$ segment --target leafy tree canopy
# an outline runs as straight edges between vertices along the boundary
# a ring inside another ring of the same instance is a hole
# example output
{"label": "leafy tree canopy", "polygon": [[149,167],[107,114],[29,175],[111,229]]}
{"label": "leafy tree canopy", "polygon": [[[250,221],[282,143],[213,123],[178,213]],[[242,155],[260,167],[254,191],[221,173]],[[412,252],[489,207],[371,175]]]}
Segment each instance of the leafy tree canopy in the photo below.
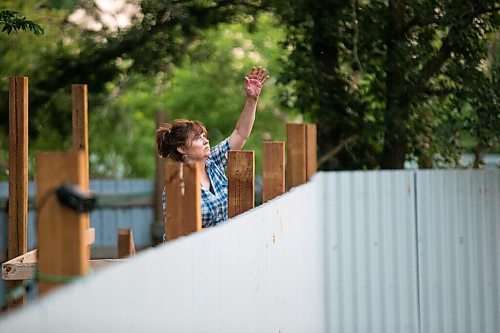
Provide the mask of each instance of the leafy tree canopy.
{"label": "leafy tree canopy", "polygon": [[[154,168],[154,142],[155,114],[159,111],[167,111],[171,119],[179,117],[200,119],[206,123],[213,143],[231,133],[244,101],[243,78],[252,66],[260,64],[278,72],[278,41],[283,36],[270,16],[255,16],[256,5],[240,1],[190,2],[143,1],[128,27],[116,29],[105,27],[96,31],[71,23],[67,17],[82,9],[99,23],[100,8],[91,1],[84,1],[71,8],[68,4],[41,8],[44,18],[49,20],[43,46],[32,40],[20,39],[0,60],[6,65],[3,77],[7,79],[16,63],[19,72],[30,77],[30,119],[29,124],[31,157],[36,151],[67,148],[71,146],[71,107],[70,84],[86,82],[89,86],[89,137],[91,172],[93,176],[131,176],[152,177]],[[261,138],[282,139],[285,116],[275,97],[278,93],[269,83],[262,97],[254,133],[244,149],[254,149],[260,154]],[[12,8],[29,11],[36,2],[21,4],[11,3]],[[1,124],[6,135],[7,116],[5,111]],[[7,95],[5,84],[1,93]]]}
{"label": "leafy tree canopy", "polygon": [[2,9],[0,12],[0,26],[3,25],[2,32],[9,34],[13,32],[17,32],[20,30],[26,31],[27,30],[32,31],[36,35],[41,35],[44,31],[42,27],[38,24],[34,22],[29,20],[25,17],[20,17],[18,12],[6,9]]}
{"label": "leafy tree canopy", "polygon": [[280,82],[296,87],[282,99],[298,108],[310,119],[317,122],[321,154],[326,157],[336,155],[324,164],[324,168],[403,168],[405,160],[415,158],[424,167],[433,166],[443,156],[453,160],[449,146],[464,143],[464,136],[473,137],[474,142],[487,150],[498,144],[499,130],[498,84],[498,66],[492,66],[498,54],[497,46],[499,10],[498,4],[491,1],[404,1],[398,0],[378,1],[303,1],[271,0],[266,3],[272,7],[287,29],[286,46],[293,51],[284,61],[285,69]]}

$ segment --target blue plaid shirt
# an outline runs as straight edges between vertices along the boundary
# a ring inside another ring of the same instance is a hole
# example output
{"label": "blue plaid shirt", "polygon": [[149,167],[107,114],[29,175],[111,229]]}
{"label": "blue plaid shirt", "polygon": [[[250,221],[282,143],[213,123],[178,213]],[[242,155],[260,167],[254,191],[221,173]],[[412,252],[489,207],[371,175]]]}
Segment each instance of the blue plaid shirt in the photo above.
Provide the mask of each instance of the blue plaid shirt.
{"label": "blue plaid shirt", "polygon": [[[217,145],[211,148],[211,153],[205,164],[206,169],[211,182],[212,190],[201,187],[201,199],[202,205],[201,209],[202,219],[202,225],[204,228],[214,226],[228,219],[228,181],[224,171],[227,165],[229,147],[229,138],[227,138]],[[166,211],[166,194],[164,188],[162,195],[162,200],[164,219],[165,221]],[[165,242],[166,236],[164,233],[163,239]]]}

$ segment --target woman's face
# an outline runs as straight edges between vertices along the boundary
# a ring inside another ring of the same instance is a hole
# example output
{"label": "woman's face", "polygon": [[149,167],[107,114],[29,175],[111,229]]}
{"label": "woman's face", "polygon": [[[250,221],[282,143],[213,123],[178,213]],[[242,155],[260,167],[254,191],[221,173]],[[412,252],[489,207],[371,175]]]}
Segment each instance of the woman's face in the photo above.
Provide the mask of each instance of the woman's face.
{"label": "woman's face", "polygon": [[206,160],[210,155],[210,148],[209,141],[206,137],[205,133],[198,134],[192,133],[188,140],[188,148],[184,147],[184,152],[187,156],[189,160],[193,161],[197,161],[197,162]]}

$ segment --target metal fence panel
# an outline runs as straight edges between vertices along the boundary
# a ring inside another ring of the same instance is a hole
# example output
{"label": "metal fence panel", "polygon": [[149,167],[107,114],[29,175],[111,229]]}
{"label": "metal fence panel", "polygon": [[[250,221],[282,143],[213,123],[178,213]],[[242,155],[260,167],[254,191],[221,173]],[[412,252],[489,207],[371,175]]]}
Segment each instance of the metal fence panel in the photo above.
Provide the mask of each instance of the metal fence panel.
{"label": "metal fence panel", "polygon": [[499,170],[487,171],[454,170],[439,171],[417,171],[418,227],[422,331],[431,333],[484,332],[496,333],[500,331],[500,174]]}
{"label": "metal fence panel", "polygon": [[139,248],[143,248],[152,245],[151,225],[153,222],[153,209],[152,205],[153,187],[153,181],[140,179],[124,179],[122,180],[91,180],[90,185],[91,191],[103,197],[101,207],[91,213],[90,220],[90,226],[96,230],[96,240],[92,247],[92,253],[99,257],[109,256],[110,249],[116,248],[117,240],[117,232],[118,228],[131,228],[133,233],[135,245]]}
{"label": "metal fence panel", "polygon": [[383,333],[418,332],[418,306],[416,268],[416,223],[414,214],[415,198],[414,177],[411,171],[340,172],[327,174],[325,185],[325,197],[324,201],[327,245],[326,265],[327,269],[327,294],[328,332],[378,332]]}
{"label": "metal fence panel", "polygon": [[[475,332],[498,333],[500,327],[500,170],[430,170],[426,171],[384,171],[319,173],[311,182],[249,212],[218,228],[204,231],[138,255],[122,266],[111,269],[106,277],[100,274],[87,282],[53,302],[43,299],[39,308],[31,307],[22,325],[61,325],[59,318],[87,332],[93,324],[117,325],[100,327],[135,331],[139,328],[166,329],[161,323],[169,322],[174,331],[209,330],[219,332],[227,331],[344,332],[409,332],[436,333]],[[113,213],[109,205],[108,211],[94,212],[105,217],[110,233],[123,223],[138,223],[140,211],[120,211]],[[152,191],[152,184],[142,187],[125,183],[119,186],[123,190]],[[101,193],[116,191],[115,183],[99,183]],[[77,313],[93,320],[83,327],[70,313]],[[116,237],[101,235],[97,244],[116,242]],[[70,308],[85,299],[84,313]],[[13,319],[3,326],[0,319],[0,327],[22,327]],[[45,319],[50,311],[58,320],[51,323]],[[7,230],[2,220],[0,215],[0,230]],[[123,320],[123,312],[134,315]],[[151,210],[149,224],[154,220]],[[164,314],[171,316],[166,322]]]}
{"label": "metal fence panel", "polygon": [[96,273],[90,278],[67,286],[65,290],[44,298],[18,312],[0,320],[0,332],[58,332],[62,329],[71,332],[228,332],[325,332],[324,294],[323,237],[322,212],[318,205],[318,183],[311,183],[300,187],[253,210],[243,214],[223,224],[142,252],[125,262]]}

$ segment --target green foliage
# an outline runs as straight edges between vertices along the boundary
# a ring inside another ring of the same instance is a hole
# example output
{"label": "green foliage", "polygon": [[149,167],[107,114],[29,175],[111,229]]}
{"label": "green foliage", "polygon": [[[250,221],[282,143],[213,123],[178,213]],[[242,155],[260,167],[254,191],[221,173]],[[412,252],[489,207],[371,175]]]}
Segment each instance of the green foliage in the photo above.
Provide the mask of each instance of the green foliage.
{"label": "green foliage", "polygon": [[154,133],[156,116],[155,112],[163,109],[164,100],[162,97],[163,93],[160,89],[163,79],[159,77],[149,77],[138,75],[134,75],[125,80],[108,84],[107,89],[111,95],[119,93],[117,98],[89,112],[89,123],[90,171],[92,177],[148,177],[152,178],[154,174],[155,160]]}
{"label": "green foliage", "polygon": [[154,144],[155,116],[156,112],[165,112],[171,120],[176,118],[195,119],[202,121],[207,127],[211,146],[216,144],[231,134],[245,102],[244,77],[254,65],[260,64],[267,68],[272,78],[266,85],[260,99],[254,129],[244,149],[256,150],[256,173],[261,174],[261,150],[262,140],[284,140],[284,130],[288,111],[279,107],[278,99],[279,89],[274,83],[273,71],[278,71],[280,54],[278,44],[283,37],[282,31],[270,15],[261,15],[255,18],[254,27],[250,34],[242,23],[222,24],[201,34],[199,38],[191,45],[178,66],[171,67],[165,72],[161,71],[154,75],[133,74],[125,79],[120,78],[108,85],[106,93],[119,96],[90,113],[90,127],[91,171],[94,176],[134,177],[152,177],[154,173],[154,161],[156,153]]}
{"label": "green foliage", "polygon": [[[139,3],[141,14],[132,18],[132,23],[128,28],[92,30],[69,23],[68,16],[79,6],[99,21],[99,10],[92,1],[58,0],[44,2],[4,0],[1,5],[11,10],[8,15],[23,20],[13,12],[22,13],[45,28],[42,38],[32,34],[0,34],[0,100],[8,101],[8,76],[23,75],[30,77],[29,104],[30,157],[40,150],[64,149],[71,147],[71,83],[87,83],[89,88],[89,131],[92,177],[153,177],[155,155],[154,138],[156,112],[167,112],[170,118],[199,119],[207,125],[212,145],[230,134],[244,103],[243,78],[252,66],[261,64],[267,68],[271,77],[261,96],[254,131],[245,148],[256,150],[257,173],[259,170],[261,140],[283,140],[284,122],[296,116],[318,124],[319,157],[342,149],[323,165],[322,169],[400,168],[405,159],[415,159],[421,166],[452,165],[467,148],[481,155],[499,148],[498,67],[497,25],[498,11],[490,1],[352,1],[276,0],[254,1],[172,1],[144,0]],[[5,179],[7,167],[8,102],[0,104],[0,168]]]}
{"label": "green foliage", "polygon": [[[71,129],[65,120],[70,114],[70,110],[63,101],[72,83],[87,83],[93,94],[91,108],[105,102],[106,83],[111,82],[130,73],[140,73],[144,75],[153,75],[160,71],[169,71],[168,67],[179,62],[188,47],[201,33],[200,25],[205,28],[228,19],[223,13],[236,11],[234,6],[209,6],[191,2],[145,1],[140,2],[143,19],[136,18],[129,28],[116,31],[109,29],[103,29],[96,31],[79,27],[67,22],[67,17],[71,13],[68,9],[46,6],[37,8],[36,1],[29,0],[21,2],[11,1],[7,6],[23,12],[38,15],[46,21],[47,35],[43,45],[24,45],[24,41],[15,45],[7,51],[16,54],[13,63],[19,66],[19,72],[30,77],[30,108],[38,110],[30,118],[30,138],[36,140],[41,136],[51,135],[69,138]],[[93,2],[87,1],[84,8],[90,15],[97,11]],[[6,128],[7,120],[5,116],[0,119],[0,127]],[[0,94],[0,99],[6,98],[6,88]],[[13,65],[8,65],[5,70],[11,69]],[[3,116],[8,112],[0,112]],[[125,68],[121,65],[130,64]]]}
{"label": "green foliage", "polygon": [[248,74],[252,66],[262,65],[272,77],[265,86],[259,102],[254,129],[244,149],[256,151],[256,173],[261,173],[261,148],[263,140],[284,140],[284,127],[291,110],[279,107],[278,101],[279,89],[274,83],[280,67],[279,61],[281,54],[278,44],[283,37],[282,30],[276,27],[276,23],[270,15],[260,15],[255,18],[253,31],[249,32],[240,24],[220,24],[217,29],[207,31],[190,51],[190,56],[186,58],[180,66],[174,70],[171,87],[167,92],[166,104],[171,118],[179,118],[198,119],[206,124],[211,145],[216,144],[231,134],[242,109],[245,100],[244,85],[244,76]]}
{"label": "green foliage", "polygon": [[[6,7],[25,13],[45,26],[46,30],[43,43],[27,38],[6,41],[0,35],[1,68],[0,100],[7,100],[8,90],[7,77],[13,75],[24,75],[30,77],[30,117],[29,122],[30,144],[30,156],[41,150],[65,149],[71,146],[71,110],[70,87],[72,83],[87,83],[89,88],[89,122],[99,129],[90,128],[91,169],[94,176],[151,176],[154,163],[153,139],[154,135],[153,110],[159,108],[154,103],[156,96],[152,95],[152,91],[165,91],[157,87],[156,76],[163,74],[165,78],[160,85],[167,85],[171,77],[171,71],[182,62],[189,48],[196,44],[204,30],[223,22],[246,17],[239,14],[244,8],[249,14],[255,10],[252,5],[223,2],[140,1],[142,15],[134,18],[130,27],[121,30],[103,29],[99,31],[90,30],[68,23],[67,18],[73,9],[71,2],[51,1],[49,5],[39,6],[35,0],[19,1],[7,0]],[[8,105],[3,103],[0,107],[0,142],[7,143]],[[2,143],[0,166],[5,171],[7,167],[7,147]],[[83,8],[93,16],[98,11],[92,1],[86,1]],[[142,159],[139,150],[151,155],[151,159]],[[130,85],[119,90],[119,94],[115,94],[116,88],[123,86],[126,80]],[[127,136],[133,134],[134,142],[141,143],[132,145]],[[128,87],[139,91],[127,91]],[[139,92],[147,97],[138,96]],[[148,139],[148,145],[142,144]]]}
{"label": "green foliage", "polygon": [[[304,1],[270,0],[266,3],[273,8],[287,29],[286,47],[293,52],[284,60],[285,72],[279,79],[283,84],[292,86],[283,101],[298,108],[308,117],[318,122],[320,156],[342,144],[346,138],[356,137],[354,144],[348,145],[323,168],[402,168],[405,159],[430,160],[420,165],[433,166],[433,158],[456,161],[463,149],[460,142],[466,137],[474,137],[486,152],[498,141],[498,129],[487,124],[498,124],[498,83],[484,78],[489,75],[482,65],[488,57],[488,44],[497,26],[499,9],[490,1],[362,1],[347,2],[338,0],[323,2],[308,0]],[[475,132],[461,124],[468,119],[468,124],[475,124]],[[450,136],[456,142],[450,150]],[[467,107],[473,117],[467,116]]]}
{"label": "green foliage", "polygon": [[0,11],[0,26],[3,25],[2,32],[7,32],[5,33],[10,34],[13,32],[17,32],[20,30],[26,31],[27,30],[32,31],[36,35],[40,35],[44,33],[44,29],[38,24],[34,22],[29,20],[25,17],[18,16],[19,13],[11,10],[4,9]]}
{"label": "green foliage", "polygon": [[[34,155],[35,151],[51,149],[59,149],[70,146],[69,142],[63,146],[65,137],[59,131],[49,127],[43,119],[47,119],[48,113],[43,111],[37,105],[33,104],[33,100],[41,91],[34,86],[38,78],[34,73],[38,71],[47,71],[43,56],[61,44],[64,37],[73,33],[77,35],[77,28],[73,32],[68,27],[64,28],[64,20],[67,12],[43,7],[37,7],[37,1],[33,0],[18,1],[14,0],[3,0],[1,5],[24,14],[45,27],[44,33],[41,37],[33,34],[0,34],[0,100],[5,102],[0,104],[0,179],[6,179],[8,172],[8,80],[9,76],[29,76],[29,124],[30,174],[32,174]],[[66,95],[64,98],[57,98],[63,94],[56,92],[43,92],[44,95],[49,96],[59,105],[63,105],[65,109],[71,110],[69,93],[71,88],[67,86],[65,91]],[[71,112],[58,113],[59,120],[65,124],[69,122],[68,127],[71,127]],[[42,136],[32,135],[38,131],[43,132]],[[48,106],[48,110],[54,110]]]}

